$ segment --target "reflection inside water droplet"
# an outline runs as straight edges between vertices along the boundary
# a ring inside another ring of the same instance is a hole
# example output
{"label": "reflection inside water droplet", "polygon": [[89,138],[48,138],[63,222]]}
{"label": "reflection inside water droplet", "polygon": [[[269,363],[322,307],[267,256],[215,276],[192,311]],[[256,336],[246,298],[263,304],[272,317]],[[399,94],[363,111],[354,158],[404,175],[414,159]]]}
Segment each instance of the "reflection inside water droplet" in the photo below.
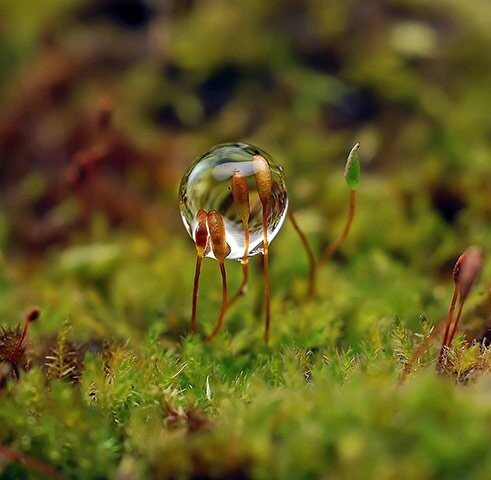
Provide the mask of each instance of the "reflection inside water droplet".
{"label": "reflection inside water droplet", "polygon": [[[226,232],[226,240],[230,247],[230,252],[227,258],[238,259],[243,257],[245,248],[244,227],[233,200],[231,182],[234,172],[238,170],[246,177],[249,194],[250,209],[249,228],[250,239],[248,255],[251,256],[261,252],[263,247],[263,235],[262,224],[263,208],[258,194],[252,161],[254,155],[260,155],[266,159],[271,170],[272,178],[272,191],[267,213],[268,225],[267,239],[270,243],[281,228],[287,212],[288,200],[282,167],[275,162],[270,155],[258,148],[244,143],[218,145],[194,161],[184,176],[179,189],[179,200],[181,215],[186,229],[192,238],[197,224],[196,215],[199,209],[216,210],[223,216]],[[215,258],[210,249],[205,256]]]}

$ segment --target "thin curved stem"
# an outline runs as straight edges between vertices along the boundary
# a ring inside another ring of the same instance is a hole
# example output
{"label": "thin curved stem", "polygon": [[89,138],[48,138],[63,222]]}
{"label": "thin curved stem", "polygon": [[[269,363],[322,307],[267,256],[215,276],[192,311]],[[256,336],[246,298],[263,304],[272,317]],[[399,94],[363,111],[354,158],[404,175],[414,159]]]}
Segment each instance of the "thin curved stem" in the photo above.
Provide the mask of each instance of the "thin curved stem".
{"label": "thin curved stem", "polygon": [[455,287],[449,310],[446,321],[445,331],[440,350],[438,357],[438,368],[442,370],[443,366],[446,352],[445,350],[448,345],[449,335],[450,330],[453,320],[455,308],[457,300],[459,293],[457,287]]}
{"label": "thin curved stem", "polygon": [[452,343],[456,334],[457,330],[462,314],[462,312],[465,300],[461,300],[463,299],[461,297],[459,300],[459,307],[457,315],[452,331],[448,340],[448,346],[451,346]]}
{"label": "thin curved stem", "polygon": [[249,226],[248,222],[244,222],[244,236],[245,244],[243,257],[241,262],[242,264],[242,269],[243,273],[242,282],[238,290],[229,302],[228,301],[227,309],[231,307],[237,300],[247,292],[248,284],[248,258],[250,238],[249,230]]}
{"label": "thin curved stem", "polygon": [[55,469],[48,465],[47,465],[40,461],[30,457],[24,454],[11,449],[4,446],[0,444],[0,456],[12,461],[16,461],[27,466],[32,469],[37,471],[42,474],[48,477],[59,477],[59,473]]}
{"label": "thin curved stem", "polygon": [[356,190],[351,190],[347,222],[346,223],[342,233],[339,237],[326,247],[319,261],[319,265],[324,264],[334,253],[339,247],[349,234],[354,217],[356,209]]}
{"label": "thin curved stem", "polygon": [[195,334],[196,324],[197,300],[198,295],[199,281],[201,267],[202,259],[202,255],[197,255],[196,262],[194,281],[192,301],[192,312],[190,326],[190,334]]}
{"label": "thin curved stem", "polygon": [[442,343],[442,347],[447,345],[448,339],[449,337],[450,327],[453,321],[453,319],[456,303],[458,296],[458,290],[455,286],[453,296],[451,301],[451,305],[448,313],[445,330],[443,339]]}
{"label": "thin curved stem", "polygon": [[264,338],[266,345],[269,340],[271,300],[270,280],[269,269],[269,246],[267,236],[267,208],[268,204],[263,204],[263,243],[264,247],[263,251],[264,267],[265,295],[265,329]]}
{"label": "thin curved stem", "polygon": [[294,229],[298,234],[306,252],[308,258],[309,264],[309,277],[308,296],[311,298],[315,297],[316,277],[317,266],[315,258],[312,250],[306,236],[300,228],[291,209],[289,207],[288,212],[288,217]]}
{"label": "thin curved stem", "polygon": [[217,323],[213,331],[210,335],[207,340],[212,341],[216,336],[220,330],[222,326],[227,307],[227,289],[226,272],[224,262],[219,262],[219,266],[221,274],[222,280],[222,301],[221,308],[218,319]]}

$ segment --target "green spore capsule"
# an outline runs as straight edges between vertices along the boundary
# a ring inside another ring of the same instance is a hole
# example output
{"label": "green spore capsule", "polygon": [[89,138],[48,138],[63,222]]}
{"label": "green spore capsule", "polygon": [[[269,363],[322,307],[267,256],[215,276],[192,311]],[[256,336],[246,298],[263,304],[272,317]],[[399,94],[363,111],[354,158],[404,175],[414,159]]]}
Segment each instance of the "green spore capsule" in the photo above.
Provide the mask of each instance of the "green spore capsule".
{"label": "green spore capsule", "polygon": [[351,190],[355,190],[358,186],[360,179],[360,163],[358,151],[361,144],[356,143],[353,147],[348,156],[347,160],[344,174],[345,178],[347,184]]}

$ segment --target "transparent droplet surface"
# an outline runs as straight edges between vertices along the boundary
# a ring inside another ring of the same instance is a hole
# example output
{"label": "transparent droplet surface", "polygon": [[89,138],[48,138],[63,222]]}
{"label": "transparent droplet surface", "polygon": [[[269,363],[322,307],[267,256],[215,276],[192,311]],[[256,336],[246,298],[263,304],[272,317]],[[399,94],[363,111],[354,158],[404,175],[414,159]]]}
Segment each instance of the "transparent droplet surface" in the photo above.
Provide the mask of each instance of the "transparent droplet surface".
{"label": "transparent droplet surface", "polygon": [[[271,173],[272,184],[271,195],[267,210],[268,242],[272,241],[279,231],[287,214],[288,198],[282,168],[268,153],[254,146],[243,143],[230,143],[216,146],[195,160],[183,177],[179,191],[179,203],[182,220],[191,238],[197,225],[196,214],[201,209],[218,211],[223,217],[226,233],[226,240],[230,248],[230,252],[227,258],[240,260],[244,256],[245,242],[244,226],[234,203],[232,192],[232,179],[234,172],[239,171],[246,179],[249,192],[250,213],[249,222],[249,242],[248,257],[263,252],[263,207],[258,194],[252,158],[257,155],[262,156],[268,163]],[[206,256],[215,258],[210,248]]]}

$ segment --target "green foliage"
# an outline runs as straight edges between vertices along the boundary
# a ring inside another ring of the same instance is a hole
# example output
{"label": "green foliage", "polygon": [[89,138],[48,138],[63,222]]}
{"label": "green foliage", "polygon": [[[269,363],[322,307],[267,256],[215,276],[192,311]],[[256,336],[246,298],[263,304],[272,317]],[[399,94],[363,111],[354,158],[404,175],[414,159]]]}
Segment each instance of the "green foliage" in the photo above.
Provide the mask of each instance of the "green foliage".
{"label": "green foliage", "polygon": [[[395,323],[365,343],[360,353],[324,347],[309,351],[292,344],[272,349],[250,346],[245,350],[231,339],[221,339],[210,347],[197,338],[186,338],[179,350],[165,349],[159,334],[153,333],[144,341],[138,354],[126,346],[106,345],[104,354],[88,354],[85,359],[86,366],[79,388],[55,379],[47,385],[40,370],[34,369],[2,392],[1,429],[0,440],[56,467],[72,478],[96,478],[129,473],[157,478],[200,476],[226,477],[241,476],[286,478],[293,471],[298,478],[309,478],[320,474],[356,478],[368,477],[437,478],[452,476],[484,477],[491,466],[486,458],[491,412],[487,398],[487,380],[465,391],[435,374],[433,364],[411,376],[403,386],[396,386],[400,368],[395,360],[411,343],[402,334],[399,324]],[[477,346],[465,351],[461,343],[452,350],[451,361],[457,380],[469,379],[469,370],[488,362]],[[4,472],[7,478],[23,471],[18,465],[12,465]]]}

